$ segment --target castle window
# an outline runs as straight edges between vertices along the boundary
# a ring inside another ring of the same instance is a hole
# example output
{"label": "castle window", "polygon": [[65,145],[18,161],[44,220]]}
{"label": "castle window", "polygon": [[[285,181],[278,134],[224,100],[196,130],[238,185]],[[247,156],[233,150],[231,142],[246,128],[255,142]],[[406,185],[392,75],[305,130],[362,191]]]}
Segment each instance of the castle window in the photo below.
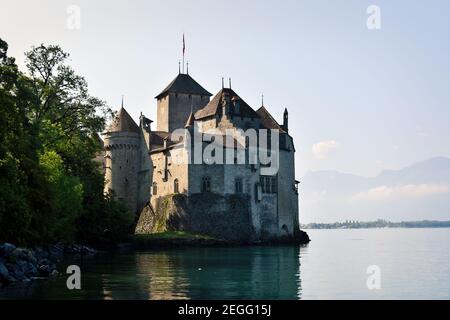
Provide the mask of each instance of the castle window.
{"label": "castle window", "polygon": [[202,192],[211,192],[211,181],[209,177],[203,177],[202,180]]}
{"label": "castle window", "polygon": [[237,178],[235,181],[235,192],[236,194],[240,194],[243,193],[243,182],[241,178]]}
{"label": "castle window", "polygon": [[265,193],[265,178],[264,176],[260,176],[260,180],[261,190],[262,193]]}
{"label": "castle window", "polygon": [[155,181],[152,186],[152,195],[155,196],[157,195],[157,184]]}
{"label": "castle window", "polygon": [[176,179],[174,181],[174,193],[177,194],[179,193],[179,181],[180,180]]}
{"label": "castle window", "polygon": [[265,187],[266,193],[271,193],[271,178],[269,177],[265,177]]}
{"label": "castle window", "polygon": [[277,193],[277,181],[276,177],[272,177],[270,178],[271,182],[271,192],[273,193]]}
{"label": "castle window", "polygon": [[267,194],[273,193],[273,194],[277,193],[277,181],[276,176],[272,177],[273,176],[260,176],[260,178],[261,192]]}

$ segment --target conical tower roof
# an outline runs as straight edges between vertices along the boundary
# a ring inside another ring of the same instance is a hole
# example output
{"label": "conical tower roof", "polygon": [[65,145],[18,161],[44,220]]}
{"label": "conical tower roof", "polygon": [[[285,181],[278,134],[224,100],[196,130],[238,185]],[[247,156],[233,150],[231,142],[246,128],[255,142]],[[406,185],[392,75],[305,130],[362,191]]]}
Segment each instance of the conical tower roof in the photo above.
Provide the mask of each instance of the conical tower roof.
{"label": "conical tower roof", "polygon": [[128,113],[123,107],[121,107],[112,123],[109,127],[107,131],[110,132],[130,132],[139,133],[139,128],[132,118]]}

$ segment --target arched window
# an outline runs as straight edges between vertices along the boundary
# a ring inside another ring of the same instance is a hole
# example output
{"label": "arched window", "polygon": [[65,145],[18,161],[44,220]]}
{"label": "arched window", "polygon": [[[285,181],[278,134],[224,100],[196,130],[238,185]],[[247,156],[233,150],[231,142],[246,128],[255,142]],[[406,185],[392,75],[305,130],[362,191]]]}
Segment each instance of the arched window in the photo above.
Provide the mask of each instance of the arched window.
{"label": "arched window", "polygon": [[235,183],[235,192],[236,194],[240,194],[243,193],[243,182],[241,178],[236,178]]}
{"label": "arched window", "polygon": [[202,192],[211,192],[211,181],[209,177],[203,177],[202,180]]}
{"label": "arched window", "polygon": [[174,181],[174,193],[177,194],[179,193],[179,181],[180,180],[176,179]]}
{"label": "arched window", "polygon": [[155,181],[152,186],[152,193],[154,196],[157,195],[157,184]]}

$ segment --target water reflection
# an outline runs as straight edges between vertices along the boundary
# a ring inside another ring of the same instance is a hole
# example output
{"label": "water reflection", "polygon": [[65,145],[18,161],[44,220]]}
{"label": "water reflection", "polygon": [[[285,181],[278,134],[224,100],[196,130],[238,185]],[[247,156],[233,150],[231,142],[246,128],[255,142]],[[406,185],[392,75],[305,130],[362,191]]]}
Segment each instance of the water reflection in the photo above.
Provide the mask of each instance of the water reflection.
{"label": "water reflection", "polygon": [[174,250],[101,255],[89,260],[68,261],[63,264],[80,264],[82,272],[82,291],[69,291],[65,284],[65,276],[49,281],[40,281],[25,285],[19,285],[0,290],[0,298],[81,299],[297,299],[301,298],[300,250],[297,246],[283,247],[208,248],[194,248]]}
{"label": "water reflection", "polygon": [[146,275],[149,282],[149,299],[156,299],[256,299],[295,299],[299,297],[300,288],[299,265],[299,249],[295,247],[259,247],[257,248],[215,248],[191,249],[187,251],[179,251],[156,253],[144,253],[137,255],[137,268],[139,274]]}

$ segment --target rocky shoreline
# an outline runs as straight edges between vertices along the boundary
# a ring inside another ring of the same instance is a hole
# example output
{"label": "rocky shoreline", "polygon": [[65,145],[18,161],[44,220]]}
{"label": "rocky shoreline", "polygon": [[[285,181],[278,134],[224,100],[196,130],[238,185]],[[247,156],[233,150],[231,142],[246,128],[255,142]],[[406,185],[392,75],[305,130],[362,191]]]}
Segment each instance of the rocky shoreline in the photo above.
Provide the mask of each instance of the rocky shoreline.
{"label": "rocky shoreline", "polygon": [[37,279],[52,277],[61,274],[57,269],[57,265],[65,255],[76,254],[93,255],[98,252],[90,247],[74,244],[70,245],[58,244],[46,246],[38,246],[30,249],[24,248],[19,248],[12,244],[8,243],[0,244],[0,287],[17,282],[25,282]]}

